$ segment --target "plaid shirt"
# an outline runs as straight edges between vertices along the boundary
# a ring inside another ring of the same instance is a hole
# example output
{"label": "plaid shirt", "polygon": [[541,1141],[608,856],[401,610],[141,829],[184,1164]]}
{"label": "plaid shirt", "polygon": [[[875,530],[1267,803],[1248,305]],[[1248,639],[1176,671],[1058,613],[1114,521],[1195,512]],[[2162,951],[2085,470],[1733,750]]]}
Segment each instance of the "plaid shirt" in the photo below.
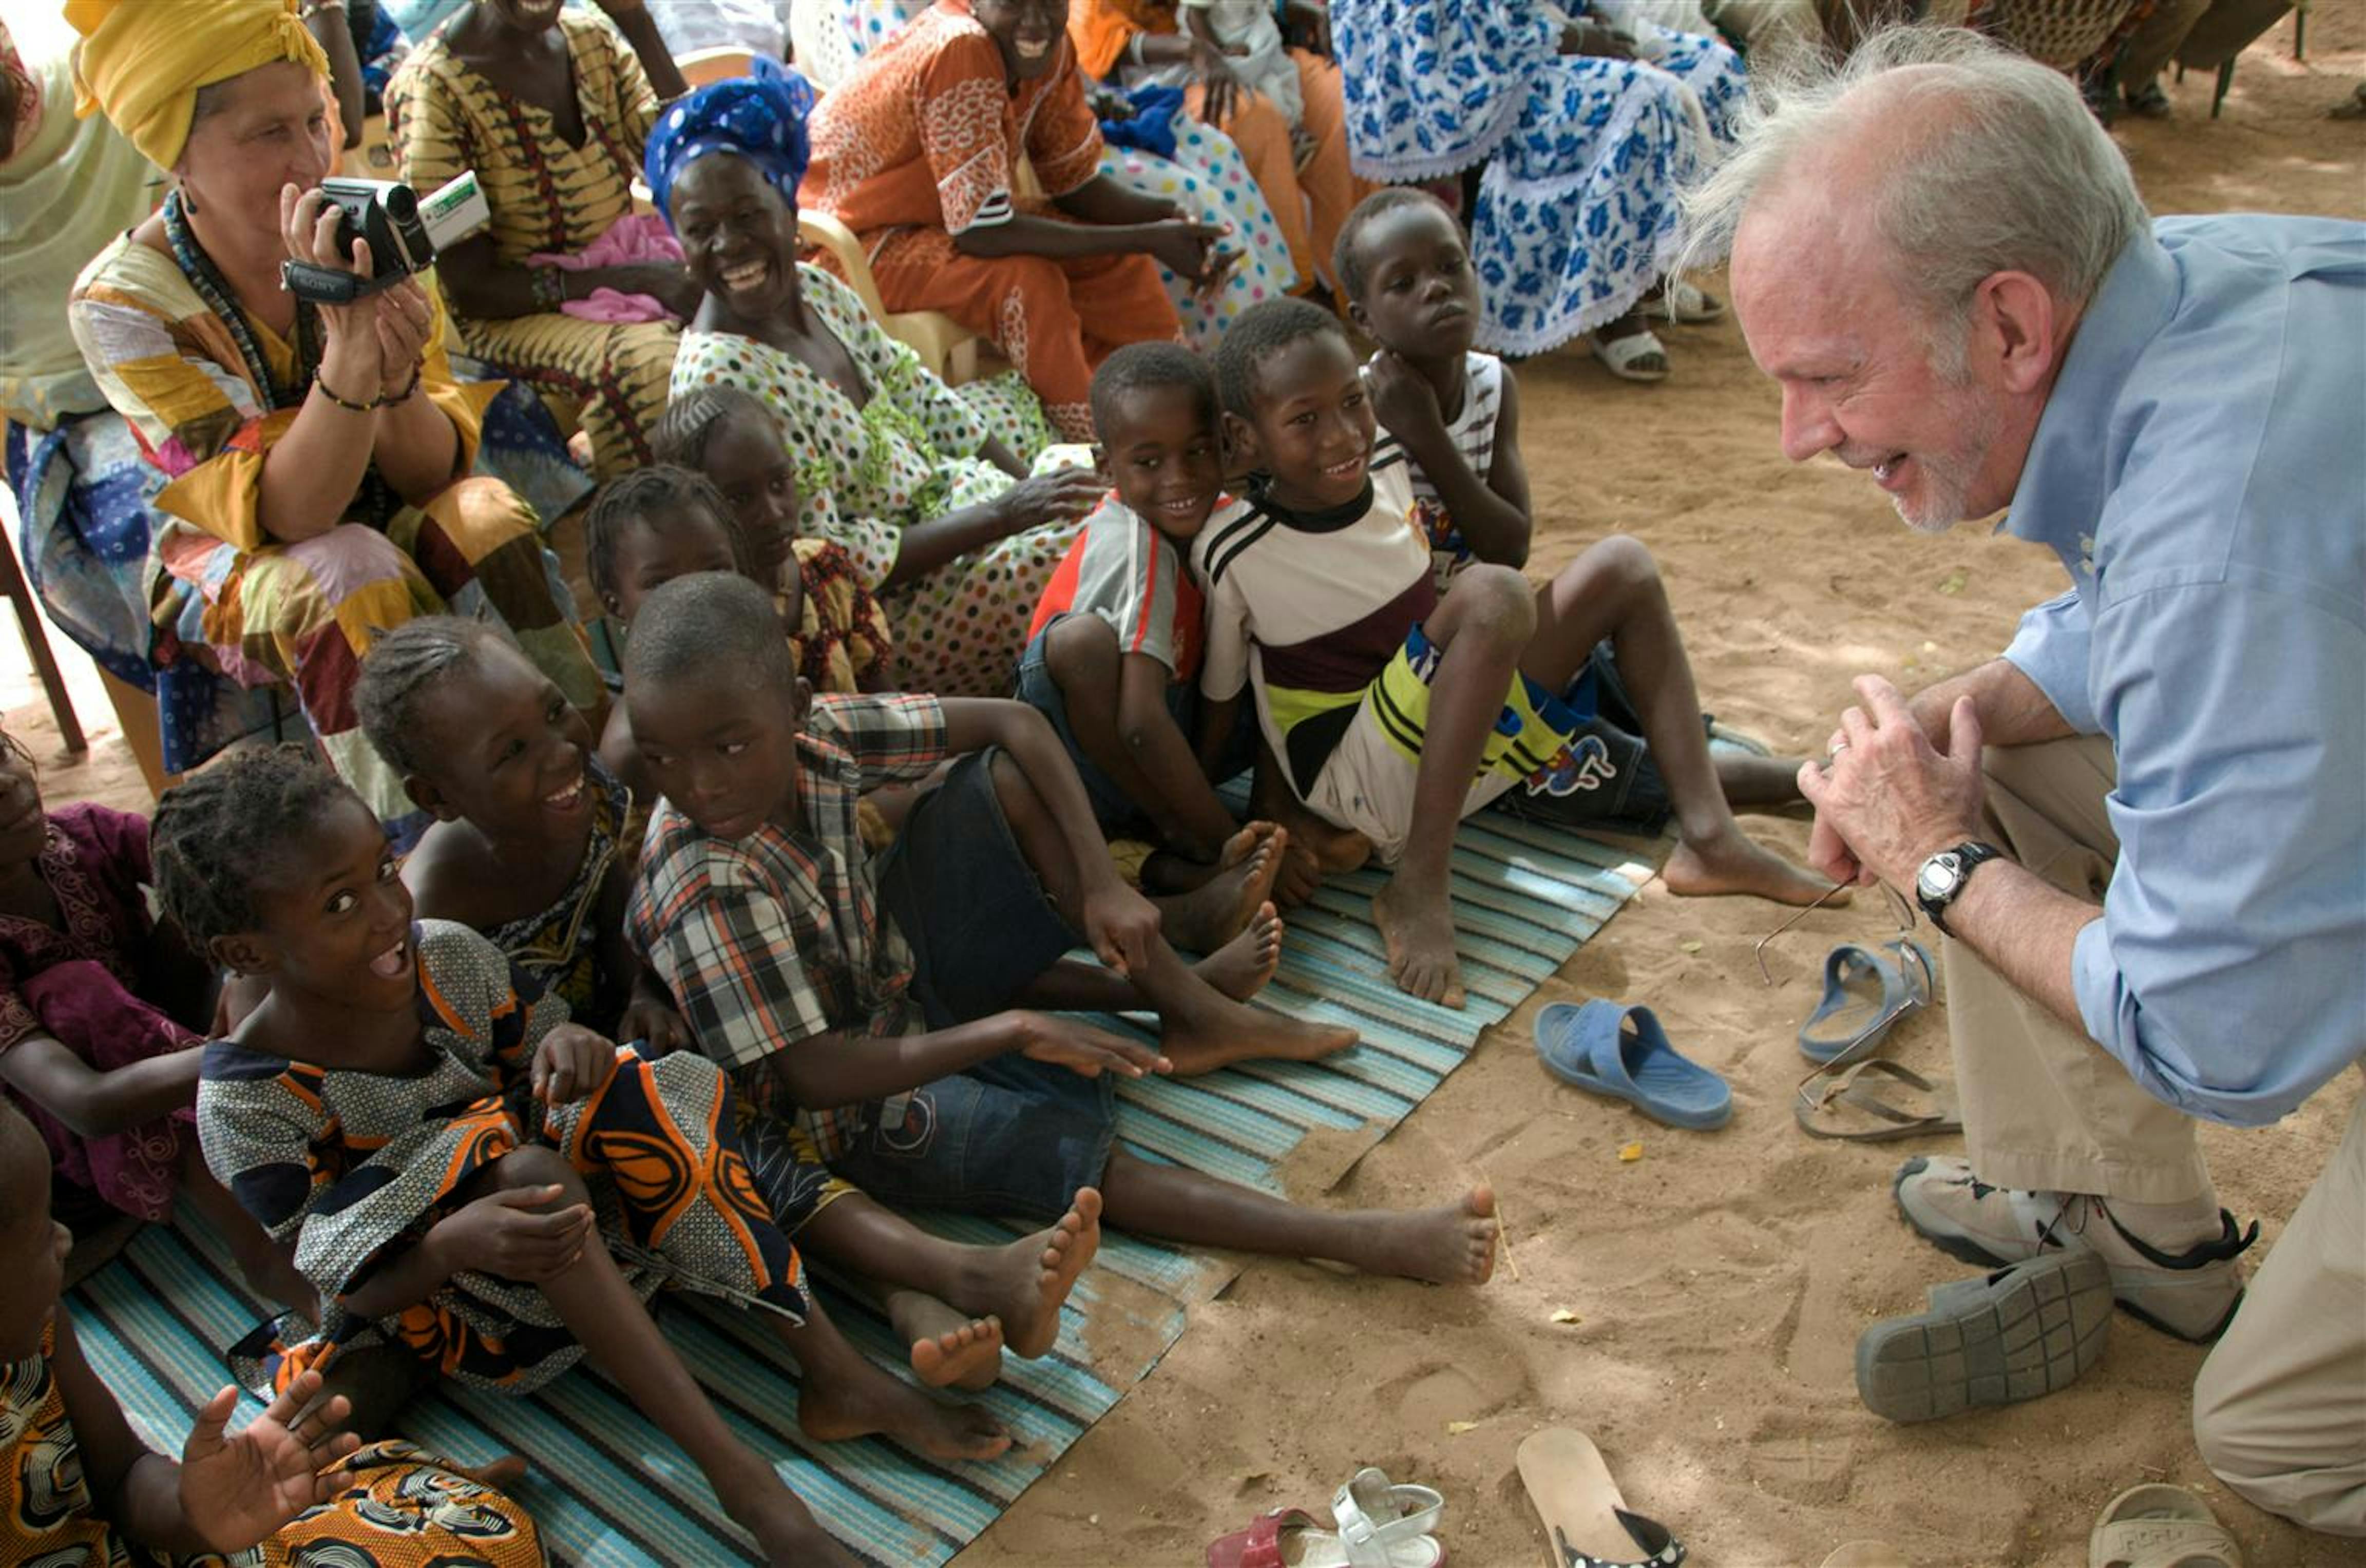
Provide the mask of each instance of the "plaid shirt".
{"label": "plaid shirt", "polygon": [[[942,705],[932,696],[816,696],[798,743],[797,801],[805,830],[792,834],[769,822],[737,842],[710,836],[669,802],[660,801],[650,822],[626,921],[630,942],[678,999],[699,1048],[762,1102],[779,1093],[766,1063],[772,1054],[823,1032],[884,1038],[910,1032],[918,1014],[907,1000],[914,965],[908,944],[879,910],[875,874],[861,840],[856,811],[861,795],[884,784],[919,781],[946,755]],[[827,1159],[839,1154],[875,1120],[876,1102],[799,1113]]]}

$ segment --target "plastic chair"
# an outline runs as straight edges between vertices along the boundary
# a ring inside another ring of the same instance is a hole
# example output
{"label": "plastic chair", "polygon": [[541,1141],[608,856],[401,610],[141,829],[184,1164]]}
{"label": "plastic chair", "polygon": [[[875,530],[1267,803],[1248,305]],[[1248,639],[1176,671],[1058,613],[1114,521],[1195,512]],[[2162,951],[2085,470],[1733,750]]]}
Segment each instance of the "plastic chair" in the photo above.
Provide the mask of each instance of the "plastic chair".
{"label": "plastic chair", "polygon": [[754,53],[748,50],[723,46],[691,51],[675,57],[675,63],[686,83],[693,89],[723,81],[752,74]]}
{"label": "plastic chair", "polygon": [[978,378],[979,338],[951,317],[933,311],[891,312],[885,309],[864,252],[854,232],[833,216],[802,206],[797,211],[801,240],[828,255],[874,319],[892,336],[912,347],[925,366],[952,386]]}

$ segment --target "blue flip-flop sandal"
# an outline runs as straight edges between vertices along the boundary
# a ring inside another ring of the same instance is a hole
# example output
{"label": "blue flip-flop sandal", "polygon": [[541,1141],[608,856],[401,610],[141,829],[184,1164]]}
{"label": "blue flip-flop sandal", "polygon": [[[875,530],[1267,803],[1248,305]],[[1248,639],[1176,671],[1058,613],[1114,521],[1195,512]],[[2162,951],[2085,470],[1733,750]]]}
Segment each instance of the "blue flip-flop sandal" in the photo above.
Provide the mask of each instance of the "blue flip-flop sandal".
{"label": "blue flip-flop sandal", "polygon": [[1870,1054],[1898,1018],[1928,1003],[1932,992],[1932,964],[1927,952],[1918,943],[1903,937],[1875,949],[1847,942],[1834,947],[1826,957],[1822,998],[1797,1033],[1799,1048],[1810,1061],[1828,1066]]}
{"label": "blue flip-flop sandal", "polygon": [[1677,1053],[1651,1010],[1597,998],[1580,1005],[1559,1003],[1543,1008],[1536,1022],[1536,1043],[1542,1063],[1554,1077],[1589,1092],[1626,1100],[1646,1114],[1670,1125],[1694,1130],[1710,1130],[1725,1125],[1732,1112],[1731,1091],[1720,1076]]}

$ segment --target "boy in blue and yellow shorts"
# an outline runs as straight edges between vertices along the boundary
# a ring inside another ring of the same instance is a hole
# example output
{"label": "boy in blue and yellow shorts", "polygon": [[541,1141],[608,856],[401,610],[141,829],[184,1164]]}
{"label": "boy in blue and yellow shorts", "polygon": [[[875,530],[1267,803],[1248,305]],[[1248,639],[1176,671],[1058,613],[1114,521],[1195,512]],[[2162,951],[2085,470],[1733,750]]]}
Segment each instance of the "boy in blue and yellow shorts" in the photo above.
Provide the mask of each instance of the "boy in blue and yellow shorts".
{"label": "boy in blue and yellow shorts", "polygon": [[1476,563],[1440,594],[1399,446],[1380,439],[1359,366],[1336,319],[1300,300],[1255,306],[1233,326],[1216,355],[1226,427],[1238,464],[1254,471],[1245,511],[1208,526],[1193,541],[1191,563],[1210,603],[1201,687],[1203,733],[1219,734],[1234,722],[1244,686],[1252,692],[1265,746],[1254,810],[1290,828],[1292,853],[1336,869],[1370,853],[1396,871],[1373,905],[1395,983],[1414,995],[1459,1007],[1462,994],[1448,893],[1448,863],[1459,819],[1516,786],[1545,798],[1603,786],[1616,762],[1582,734],[1594,697],[1584,672],[1596,642],[1610,639],[1674,811],[1682,840],[1662,873],[1677,894],[1747,893],[1805,905],[1827,887],[1754,842],[1736,824],[1710,761],[1691,673],[1665,593],[1640,545],[1606,541],[1538,591],[1510,568]]}

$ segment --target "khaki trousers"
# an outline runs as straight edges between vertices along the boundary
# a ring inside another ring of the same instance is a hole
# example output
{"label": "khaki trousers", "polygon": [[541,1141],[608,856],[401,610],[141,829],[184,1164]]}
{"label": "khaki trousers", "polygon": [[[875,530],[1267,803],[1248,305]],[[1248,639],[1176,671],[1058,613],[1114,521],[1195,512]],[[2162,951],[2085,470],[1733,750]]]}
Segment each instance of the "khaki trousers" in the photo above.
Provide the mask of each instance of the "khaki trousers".
{"label": "khaki trousers", "polygon": [[[2182,1203],[2207,1197],[2213,1190],[2191,1119],[2142,1089],[2120,1064],[2087,1035],[2017,989],[1964,944],[1942,939],[1948,1019],[1961,1100],[1967,1158],[1982,1181],[2011,1188],[2085,1193],[2144,1203]],[[2103,737],[2079,737],[2024,747],[1989,749],[1984,756],[1989,826],[1998,843],[2026,869],[2067,893],[2101,901],[2120,847],[2103,807],[2117,776],[2111,742]]]}
{"label": "khaki trousers", "polygon": [[[2342,1143],[2251,1282],[2242,1306],[2195,1383],[2194,1429],[2203,1459],[2225,1483],[2260,1507],[2331,1534],[2366,1535],[2366,1097],[2360,1097]],[[2095,1194],[2137,1203],[2180,1203],[2213,1194],[2192,1120],[2145,1092],[2100,1045],[2016,990],[1967,947],[1943,940],[1948,1016],[1969,1161],[1979,1179],[2006,1187]],[[2119,851],[2103,806],[2117,775],[2109,740],[2083,737],[1985,753],[1989,825],[1998,842],[2028,870],[2063,890],[2101,901]]]}

